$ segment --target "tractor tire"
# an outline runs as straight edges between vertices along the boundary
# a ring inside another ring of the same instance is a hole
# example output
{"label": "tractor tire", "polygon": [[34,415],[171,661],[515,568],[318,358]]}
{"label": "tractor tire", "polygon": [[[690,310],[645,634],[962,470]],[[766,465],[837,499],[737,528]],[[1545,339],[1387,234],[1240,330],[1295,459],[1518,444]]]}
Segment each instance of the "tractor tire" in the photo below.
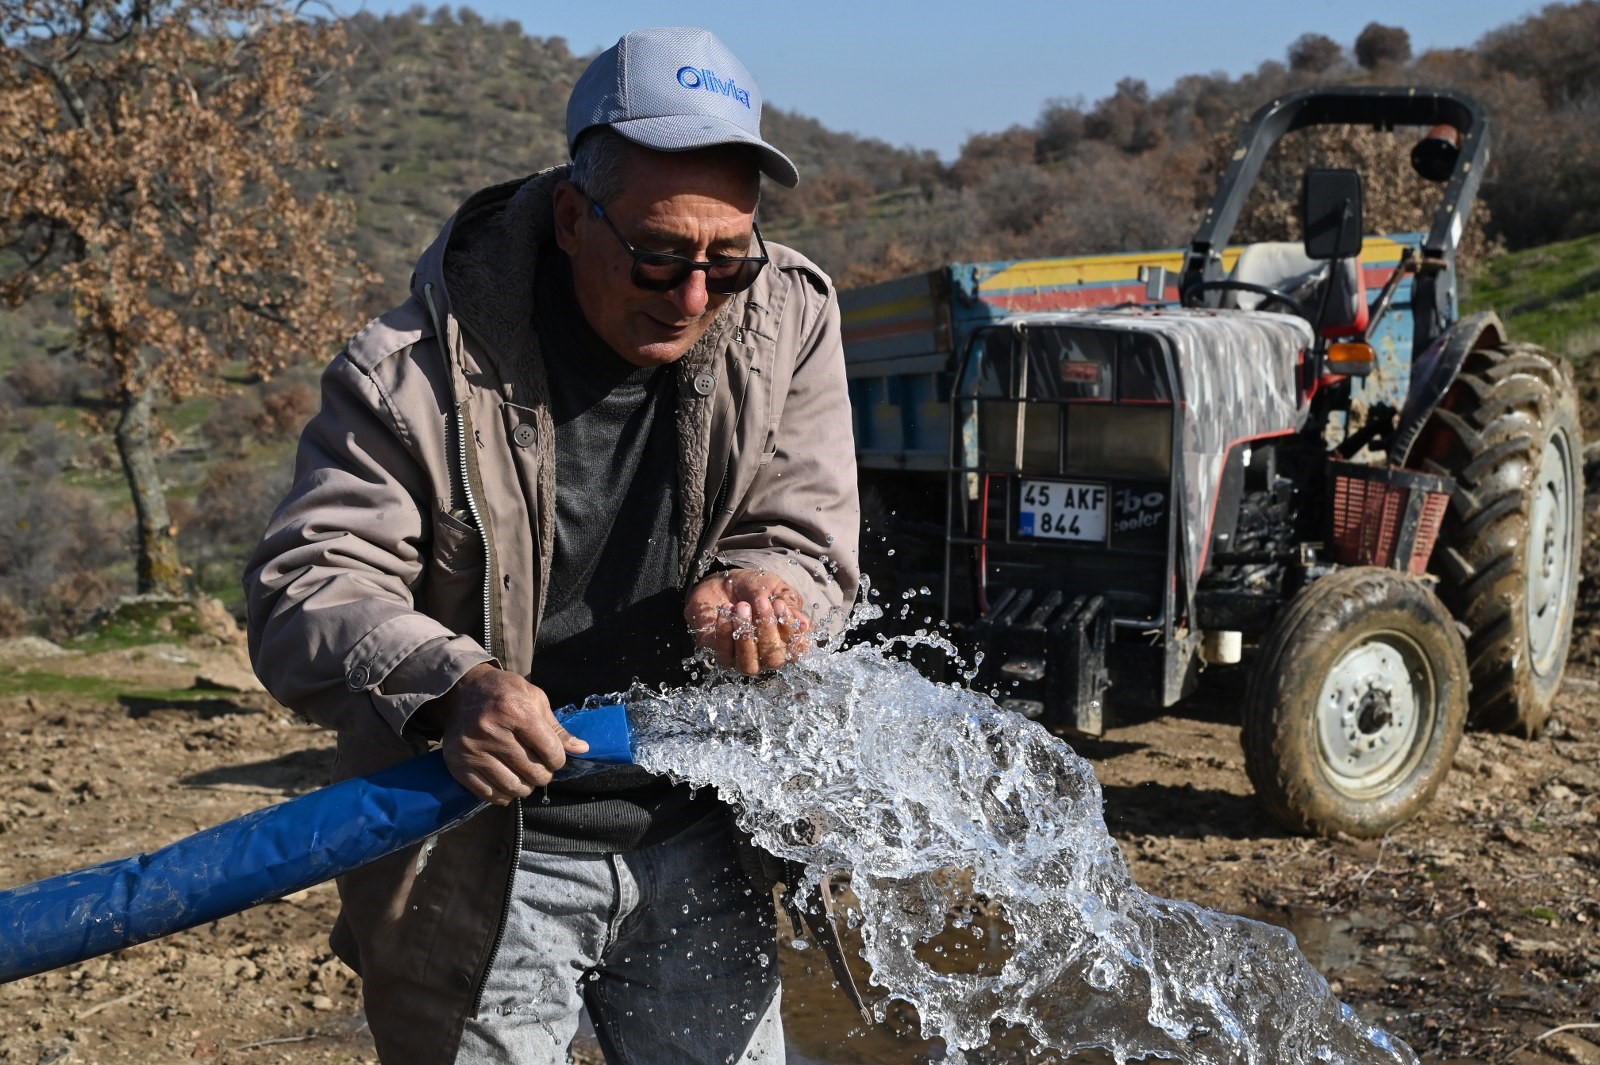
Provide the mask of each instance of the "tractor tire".
{"label": "tractor tire", "polygon": [[1246,690],[1241,738],[1248,773],[1261,800],[1273,817],[1292,832],[1377,837],[1423,810],[1448,772],[1465,726],[1467,707],[1465,650],[1452,617],[1421,580],[1388,568],[1358,567],[1338,570],[1304,588],[1286,606],[1256,656]]}
{"label": "tractor tire", "polygon": [[1439,577],[1439,596],[1465,628],[1472,683],[1469,725],[1532,737],[1546,724],[1561,679],[1572,635],[1582,541],[1582,440],[1571,370],[1565,361],[1531,344],[1510,344],[1473,352],[1421,435],[1411,464],[1452,477],[1456,485],[1429,568]]}

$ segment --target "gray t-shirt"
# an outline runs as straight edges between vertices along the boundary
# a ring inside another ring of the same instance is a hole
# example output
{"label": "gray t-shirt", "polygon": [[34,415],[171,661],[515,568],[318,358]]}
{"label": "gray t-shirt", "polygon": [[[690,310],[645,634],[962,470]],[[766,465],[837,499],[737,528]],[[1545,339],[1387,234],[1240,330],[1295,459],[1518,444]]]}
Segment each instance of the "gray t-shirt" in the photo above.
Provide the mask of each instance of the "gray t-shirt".
{"label": "gray t-shirt", "polygon": [[[681,663],[694,649],[682,616],[684,590],[678,585],[678,454],[675,376],[671,367],[639,368],[625,361],[592,331],[577,305],[567,255],[551,245],[542,252],[536,277],[535,317],[549,385],[556,442],[556,520],[554,553],[530,680],[544,689],[554,708],[584,701],[585,697],[625,691],[631,684],[681,684],[688,678]],[[694,800],[688,790],[632,767],[594,773],[552,784],[547,793],[524,801],[525,836],[530,845],[546,849],[593,851],[626,849],[664,838],[694,822],[708,805]]]}

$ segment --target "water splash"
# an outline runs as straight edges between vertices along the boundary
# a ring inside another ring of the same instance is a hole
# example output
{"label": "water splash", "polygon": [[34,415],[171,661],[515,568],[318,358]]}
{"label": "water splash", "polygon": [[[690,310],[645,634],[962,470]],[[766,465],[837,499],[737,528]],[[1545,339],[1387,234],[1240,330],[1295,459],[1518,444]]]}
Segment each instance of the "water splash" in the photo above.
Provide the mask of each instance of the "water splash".
{"label": "water splash", "polygon": [[[849,870],[855,902],[851,914],[880,996],[915,1006],[924,1038],[942,1038],[956,1062],[963,1050],[986,1046],[996,1023],[1023,1027],[1042,1047],[1068,1053],[1098,1047],[1122,1060],[1152,1055],[1196,1063],[1416,1062],[1410,1050],[1341,1005],[1284,929],[1148,894],[1136,886],[1103,821],[1101,789],[1090,765],[1046,730],[970,691],[935,684],[875,646],[815,654],[772,677],[667,693],[636,692],[629,702],[640,764],[694,784],[714,786],[741,811],[741,823],[768,852],[807,863],[813,883],[826,871]],[[1001,939],[1007,949],[996,960],[953,966],[944,946],[963,935]]]}

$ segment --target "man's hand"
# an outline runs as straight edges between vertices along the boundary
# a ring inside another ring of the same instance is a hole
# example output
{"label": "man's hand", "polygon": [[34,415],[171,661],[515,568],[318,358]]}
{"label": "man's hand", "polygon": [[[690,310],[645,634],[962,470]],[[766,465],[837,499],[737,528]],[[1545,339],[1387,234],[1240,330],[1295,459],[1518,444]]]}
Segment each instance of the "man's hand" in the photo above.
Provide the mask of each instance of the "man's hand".
{"label": "man's hand", "polygon": [[735,568],[708,576],[689,593],[684,616],[700,647],[712,649],[718,666],[731,667],[749,676],[766,669],[775,669],[806,652],[811,624],[799,594],[783,579],[763,570]]}
{"label": "man's hand", "polygon": [[466,673],[448,693],[425,708],[431,719],[443,729],[444,759],[453,776],[476,797],[504,806],[548,784],[569,755],[587,752],[587,742],[568,733],[556,720],[543,691],[520,676],[483,662]]}

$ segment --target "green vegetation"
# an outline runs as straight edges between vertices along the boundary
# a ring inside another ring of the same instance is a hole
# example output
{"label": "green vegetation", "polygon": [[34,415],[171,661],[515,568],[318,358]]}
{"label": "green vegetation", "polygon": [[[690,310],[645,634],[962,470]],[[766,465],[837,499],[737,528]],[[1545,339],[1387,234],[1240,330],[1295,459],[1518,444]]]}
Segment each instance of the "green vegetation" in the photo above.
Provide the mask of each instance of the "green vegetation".
{"label": "green vegetation", "polygon": [[173,703],[182,704],[216,700],[220,694],[216,691],[201,689],[131,689],[126,682],[111,678],[64,675],[40,670],[24,670],[11,666],[0,666],[0,699],[30,695],[68,695],[99,703],[135,702],[145,706]]}
{"label": "green vegetation", "polygon": [[199,635],[205,630],[192,601],[152,599],[128,599],[97,620],[93,628],[66,641],[64,645],[71,649],[91,653],[141,646],[167,641],[182,640]]}
{"label": "green vegetation", "polygon": [[1463,302],[1467,314],[1483,310],[1496,310],[1515,339],[1536,343],[1577,363],[1600,352],[1600,233],[1572,240],[1497,256],[1470,279],[1470,294]]}

